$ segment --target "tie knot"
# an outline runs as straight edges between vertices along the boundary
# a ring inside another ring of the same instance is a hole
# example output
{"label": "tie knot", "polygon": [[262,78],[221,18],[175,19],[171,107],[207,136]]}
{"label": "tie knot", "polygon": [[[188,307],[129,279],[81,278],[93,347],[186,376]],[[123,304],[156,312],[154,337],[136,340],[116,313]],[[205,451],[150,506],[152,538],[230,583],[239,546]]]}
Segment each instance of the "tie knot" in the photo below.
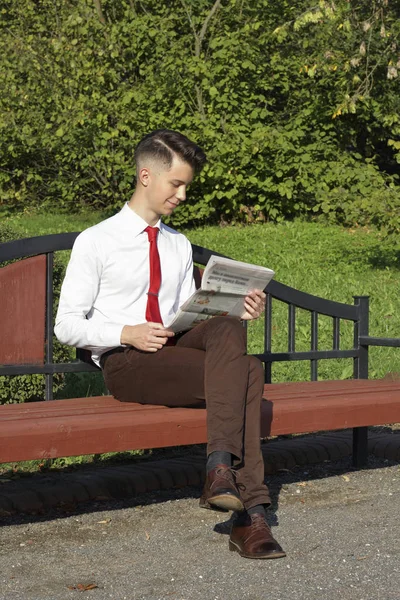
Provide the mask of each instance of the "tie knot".
{"label": "tie knot", "polygon": [[149,242],[155,241],[157,238],[158,233],[159,229],[156,227],[147,226],[145,230],[147,232],[148,236]]}

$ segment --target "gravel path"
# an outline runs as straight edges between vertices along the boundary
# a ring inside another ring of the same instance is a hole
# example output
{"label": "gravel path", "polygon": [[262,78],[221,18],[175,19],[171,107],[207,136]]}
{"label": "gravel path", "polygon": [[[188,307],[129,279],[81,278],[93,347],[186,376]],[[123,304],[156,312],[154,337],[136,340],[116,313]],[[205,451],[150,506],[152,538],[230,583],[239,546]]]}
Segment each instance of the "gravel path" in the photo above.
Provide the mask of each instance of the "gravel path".
{"label": "gravel path", "polygon": [[276,502],[269,515],[274,534],[289,555],[285,560],[247,560],[228,550],[229,521],[225,515],[198,509],[199,489],[193,488],[144,496],[132,502],[92,503],[80,508],[81,512],[68,514],[56,512],[39,517],[11,517],[5,520],[0,531],[1,572],[0,577],[0,600],[67,600],[81,597],[96,600],[390,600],[400,600],[400,466],[375,459],[368,470],[352,471],[347,461],[293,470],[271,478],[271,488]]}

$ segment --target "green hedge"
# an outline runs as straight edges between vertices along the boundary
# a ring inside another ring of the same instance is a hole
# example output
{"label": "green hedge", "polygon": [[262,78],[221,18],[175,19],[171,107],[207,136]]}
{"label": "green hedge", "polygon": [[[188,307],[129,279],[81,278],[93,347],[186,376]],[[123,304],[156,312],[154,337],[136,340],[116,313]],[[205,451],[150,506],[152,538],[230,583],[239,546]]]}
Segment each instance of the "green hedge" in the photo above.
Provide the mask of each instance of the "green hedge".
{"label": "green hedge", "polygon": [[321,216],[344,223],[375,224],[397,231],[399,227],[400,95],[398,91],[398,51],[395,42],[400,30],[394,3],[338,2],[243,0],[149,0],[143,1],[115,0],[3,0],[0,24],[0,200],[3,213],[23,209],[26,205],[49,206],[71,212],[88,206],[112,211],[131,195],[134,185],[133,148],[144,133],[159,127],[176,128],[197,140],[209,154],[209,164],[174,219],[176,226],[216,222],[280,220],[302,214]]}

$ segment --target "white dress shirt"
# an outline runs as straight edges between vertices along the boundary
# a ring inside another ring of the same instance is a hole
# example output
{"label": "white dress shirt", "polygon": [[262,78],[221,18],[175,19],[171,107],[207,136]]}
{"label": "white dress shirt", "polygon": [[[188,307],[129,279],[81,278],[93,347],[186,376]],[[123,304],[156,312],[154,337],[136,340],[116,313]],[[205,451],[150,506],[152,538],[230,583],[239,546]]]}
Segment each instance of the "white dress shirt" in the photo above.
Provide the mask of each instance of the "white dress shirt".
{"label": "white dress shirt", "polygon": [[[124,326],[146,323],[147,292],[149,288],[149,241],[145,228],[149,225],[126,204],[121,211],[112,217],[82,232],[76,239],[61,290],[59,306],[56,318],[55,333],[60,342],[77,347],[89,349],[92,353],[92,359],[98,365],[101,354],[121,344],[121,333]],[[195,290],[191,244],[186,237],[159,221],[156,226],[160,229],[157,240],[161,265],[162,281],[159,293],[159,306],[164,325],[168,325],[174,317],[179,307]]]}

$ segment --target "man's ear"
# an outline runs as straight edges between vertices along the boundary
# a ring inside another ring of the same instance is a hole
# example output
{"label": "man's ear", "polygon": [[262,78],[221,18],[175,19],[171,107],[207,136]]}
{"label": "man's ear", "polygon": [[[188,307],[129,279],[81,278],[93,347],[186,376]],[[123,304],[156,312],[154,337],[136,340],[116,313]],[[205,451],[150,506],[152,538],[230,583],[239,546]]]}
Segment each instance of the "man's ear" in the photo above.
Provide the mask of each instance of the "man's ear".
{"label": "man's ear", "polygon": [[145,187],[147,187],[149,185],[150,179],[150,172],[148,168],[146,167],[144,167],[140,169],[138,178],[141,184]]}

